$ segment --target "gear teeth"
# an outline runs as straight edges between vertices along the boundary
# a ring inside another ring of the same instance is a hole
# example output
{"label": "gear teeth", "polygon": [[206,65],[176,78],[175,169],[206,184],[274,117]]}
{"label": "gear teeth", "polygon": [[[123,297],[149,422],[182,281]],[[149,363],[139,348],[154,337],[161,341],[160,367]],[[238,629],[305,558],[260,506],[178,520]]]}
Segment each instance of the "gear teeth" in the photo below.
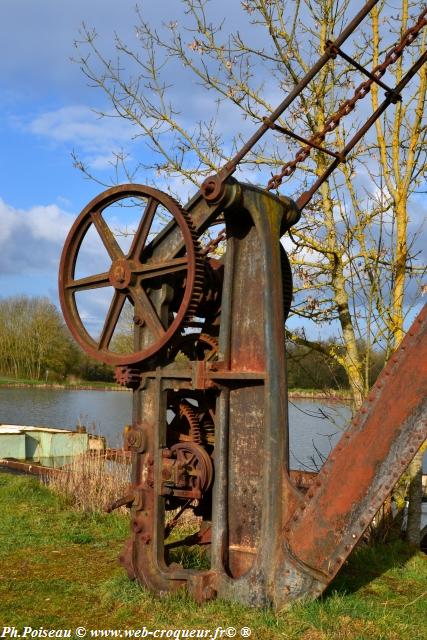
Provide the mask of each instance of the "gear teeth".
{"label": "gear teeth", "polygon": [[195,443],[200,445],[202,440],[201,436],[201,432],[199,419],[197,413],[188,403],[184,402],[179,404],[179,414],[181,418],[185,417],[189,424],[189,434],[191,441]]}
{"label": "gear teeth", "polygon": [[217,339],[209,335],[210,334],[201,333],[198,339],[198,343],[203,343],[208,345],[212,349],[205,358],[205,360],[209,361],[214,359],[217,355],[218,351],[218,343]]}
{"label": "gear teeth", "polygon": [[205,282],[205,262],[197,233],[194,227],[193,222],[189,213],[178,201],[171,197],[171,199],[179,209],[189,229],[193,242],[195,254],[195,273],[192,297],[183,321],[184,323],[189,321],[195,316],[201,301],[203,294]]}

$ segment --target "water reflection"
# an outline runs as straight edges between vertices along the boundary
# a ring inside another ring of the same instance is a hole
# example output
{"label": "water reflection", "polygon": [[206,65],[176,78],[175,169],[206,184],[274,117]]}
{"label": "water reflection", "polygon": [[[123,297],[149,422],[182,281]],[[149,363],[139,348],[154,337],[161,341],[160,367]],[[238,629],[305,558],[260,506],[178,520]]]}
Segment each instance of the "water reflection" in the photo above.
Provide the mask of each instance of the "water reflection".
{"label": "water reflection", "polygon": [[[93,391],[79,391],[32,388],[0,388],[0,423],[21,424],[69,428],[73,429],[79,424],[83,424],[90,430],[106,437],[109,446],[120,447],[122,443],[122,432],[125,425],[131,423],[131,413],[132,394],[127,392]],[[320,467],[332,448],[338,440],[350,415],[349,406],[310,400],[291,400],[289,404],[290,438],[290,455],[291,469],[315,469]]]}

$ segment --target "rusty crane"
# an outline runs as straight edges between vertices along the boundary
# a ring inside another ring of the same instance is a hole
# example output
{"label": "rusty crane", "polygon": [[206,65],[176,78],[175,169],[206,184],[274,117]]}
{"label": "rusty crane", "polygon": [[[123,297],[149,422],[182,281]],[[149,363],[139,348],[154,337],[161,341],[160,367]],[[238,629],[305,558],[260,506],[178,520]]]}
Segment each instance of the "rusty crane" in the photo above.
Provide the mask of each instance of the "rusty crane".
{"label": "rusty crane", "polygon": [[[59,273],[60,298],[65,320],[78,343],[94,358],[116,366],[116,380],[133,390],[133,424],[125,430],[125,445],[132,454],[132,482],[130,492],[111,506],[126,505],[131,509],[131,536],[120,559],[129,574],[158,594],[185,586],[199,602],[218,596],[256,606],[271,605],[279,607],[304,596],[314,597],[321,593],[336,574],[427,435],[427,307],[415,321],[397,352],[390,360],[349,427],[309,487],[302,488],[289,468],[286,366],[284,327],[292,296],[292,280],[288,259],[279,239],[296,223],[313,194],[390,104],[399,101],[402,90],[427,59],[426,51],[393,88],[383,83],[382,76],[427,24],[426,8],[377,67],[368,72],[341,49],[346,40],[377,2],[368,1],[335,41],[329,41],[324,54],[243,147],[215,176],[209,177],[184,209],[167,194],[147,186],[129,184],[109,189],[90,202],[75,221],[64,246]],[[275,122],[330,59],[340,55],[367,77],[315,135],[305,140]],[[271,129],[295,138],[304,144],[296,157],[272,177],[266,189],[240,183],[231,176],[244,156]],[[324,148],[324,139],[369,91],[374,82],[385,91],[383,102],[339,153]],[[315,148],[331,156],[330,166],[297,201],[271,193]],[[123,252],[102,214],[108,206],[132,198],[146,204],[128,253]],[[91,337],[77,308],[77,292],[112,286],[114,294],[99,338]],[[110,270],[81,278],[76,276],[76,262],[83,239],[93,226],[110,256]],[[170,561],[170,550],[180,544],[210,546],[210,566],[203,570],[188,569]],[[127,299],[134,307],[134,347],[126,353],[114,352],[112,337]],[[225,228],[219,236],[226,245],[221,260],[210,257],[199,238],[220,216]],[[198,518],[199,531],[172,543],[168,537],[180,514],[190,508]],[[156,210],[168,213],[170,222],[152,238]]]}

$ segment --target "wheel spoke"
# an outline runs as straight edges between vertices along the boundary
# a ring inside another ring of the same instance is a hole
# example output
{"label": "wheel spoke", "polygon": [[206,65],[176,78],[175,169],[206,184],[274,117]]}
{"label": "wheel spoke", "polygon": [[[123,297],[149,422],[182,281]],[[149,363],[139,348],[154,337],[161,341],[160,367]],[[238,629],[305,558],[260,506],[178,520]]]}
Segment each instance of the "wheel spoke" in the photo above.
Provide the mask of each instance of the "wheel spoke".
{"label": "wheel spoke", "polygon": [[116,290],[113,296],[99,340],[98,349],[99,350],[108,348],[110,342],[118,321],[126,299],[126,294]]}
{"label": "wheel spoke", "polygon": [[137,230],[133,239],[131,247],[128,256],[133,259],[140,260],[142,252],[145,246],[148,236],[159,202],[154,197],[150,197],[147,203]]}
{"label": "wheel spoke", "polygon": [[146,292],[141,287],[137,291],[132,286],[128,294],[134,305],[135,311],[135,315],[138,316],[145,321],[148,327],[153,334],[156,340],[163,338],[166,331],[152,302]]}
{"label": "wheel spoke", "polygon": [[178,272],[187,269],[188,265],[188,261],[186,257],[179,258],[157,263],[147,263],[136,269],[136,273],[140,274],[141,279],[155,278],[172,273]]}
{"label": "wheel spoke", "polygon": [[111,230],[106,223],[102,216],[100,211],[93,211],[91,215],[92,220],[108,253],[111,259],[114,260],[125,257]]}
{"label": "wheel spoke", "polygon": [[109,279],[109,273],[107,272],[102,273],[78,279],[79,280],[73,280],[66,285],[66,289],[71,289],[73,292],[81,290],[99,288],[107,286],[110,284]]}

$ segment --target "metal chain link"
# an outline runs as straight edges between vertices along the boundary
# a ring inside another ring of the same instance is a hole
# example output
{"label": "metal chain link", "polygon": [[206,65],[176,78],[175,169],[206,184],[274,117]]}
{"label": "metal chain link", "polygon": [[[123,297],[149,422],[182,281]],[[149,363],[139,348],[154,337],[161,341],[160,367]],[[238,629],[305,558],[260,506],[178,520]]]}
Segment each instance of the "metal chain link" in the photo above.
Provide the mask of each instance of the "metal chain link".
{"label": "metal chain link", "polygon": [[[374,79],[370,79],[360,84],[355,91],[353,97],[344,101],[336,112],[327,119],[324,128],[320,131],[315,133],[308,141],[319,146],[324,141],[326,134],[332,132],[339,124],[342,118],[352,112],[355,108],[356,103],[367,95],[375,81]],[[385,57],[382,63],[379,64],[370,72],[378,81],[385,73],[388,67],[400,58],[404,49],[416,39],[423,27],[427,25],[427,8],[425,8],[414,25],[406,31],[399,42],[395,44]],[[284,178],[293,174],[299,163],[304,161],[311,153],[312,147],[308,145],[299,150],[292,161],[287,162],[278,174],[273,174],[267,185],[267,190],[277,189],[281,184]]]}
{"label": "metal chain link", "polygon": [[219,233],[214,239],[210,240],[210,241],[203,250],[202,253],[206,257],[210,252],[214,252],[220,243],[222,241],[226,240],[226,233],[225,229],[224,229],[219,232]]}

